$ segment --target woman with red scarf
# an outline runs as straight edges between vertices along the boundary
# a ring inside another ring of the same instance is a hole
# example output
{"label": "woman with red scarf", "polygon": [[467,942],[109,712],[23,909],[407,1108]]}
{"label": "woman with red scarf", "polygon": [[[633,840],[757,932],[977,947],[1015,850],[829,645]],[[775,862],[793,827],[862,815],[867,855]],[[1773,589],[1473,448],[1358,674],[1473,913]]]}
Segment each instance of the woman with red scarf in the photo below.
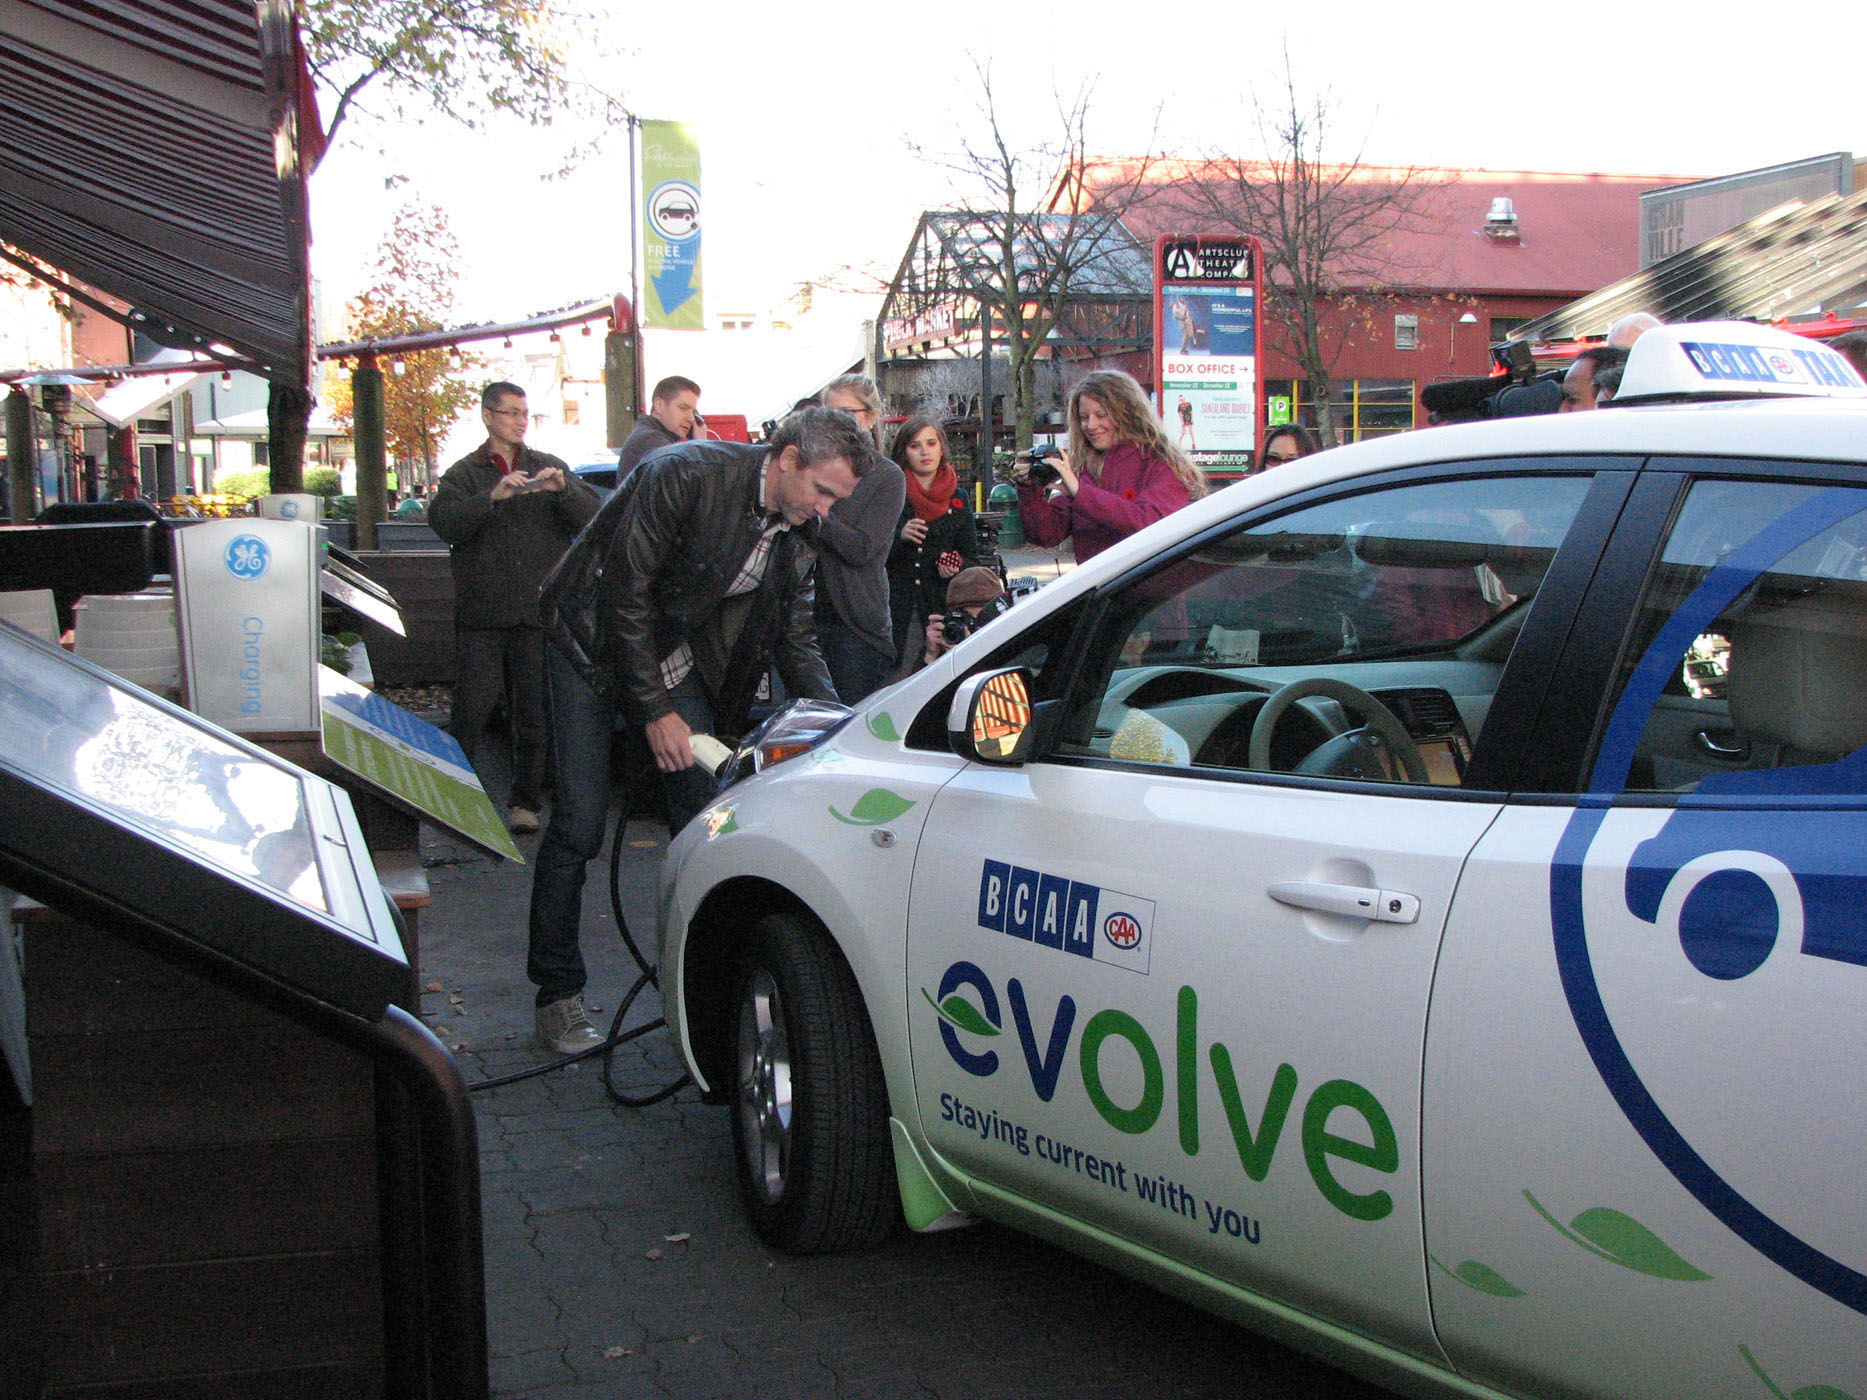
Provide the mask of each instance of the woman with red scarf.
{"label": "woman with red scarf", "polygon": [[942,429],[928,417],[914,417],[904,424],[894,439],[892,456],[905,475],[906,500],[888,562],[890,604],[897,655],[905,655],[910,646],[918,648],[928,616],[945,614],[948,581],[965,568],[980,562],[974,517],[948,458],[948,448]]}

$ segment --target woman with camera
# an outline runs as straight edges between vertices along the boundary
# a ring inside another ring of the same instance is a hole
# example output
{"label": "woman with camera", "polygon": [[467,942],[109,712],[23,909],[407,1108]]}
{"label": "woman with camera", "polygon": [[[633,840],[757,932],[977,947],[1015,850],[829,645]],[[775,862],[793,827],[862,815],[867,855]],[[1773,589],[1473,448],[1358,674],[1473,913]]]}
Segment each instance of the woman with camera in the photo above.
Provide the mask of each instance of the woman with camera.
{"label": "woman with camera", "polygon": [[980,560],[973,514],[959,486],[942,429],[928,417],[915,417],[905,423],[894,438],[892,456],[903,472],[907,492],[888,560],[890,604],[897,657],[907,658],[927,616],[945,612],[948,581]]}
{"label": "woman with camera", "polygon": [[1039,461],[1021,454],[1013,472],[1025,535],[1048,549],[1073,538],[1076,562],[1082,563],[1113,544],[1207,493],[1203,474],[1178,447],[1169,441],[1138,382],[1119,370],[1097,370],[1087,375],[1073,388],[1068,403],[1069,449]]}

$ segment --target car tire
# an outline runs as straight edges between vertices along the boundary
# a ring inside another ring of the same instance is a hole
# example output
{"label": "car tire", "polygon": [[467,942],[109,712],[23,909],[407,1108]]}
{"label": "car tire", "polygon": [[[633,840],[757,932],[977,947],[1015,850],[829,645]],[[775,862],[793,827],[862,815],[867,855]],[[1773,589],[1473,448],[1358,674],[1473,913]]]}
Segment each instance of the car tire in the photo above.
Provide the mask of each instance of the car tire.
{"label": "car tire", "polygon": [[735,977],[731,1093],[735,1157],[741,1192],[754,1228],[770,1244],[793,1254],[834,1253],[871,1247],[889,1236],[900,1222],[884,1076],[869,1020],[852,973],[820,927],[800,916],[773,913],[758,923]]}

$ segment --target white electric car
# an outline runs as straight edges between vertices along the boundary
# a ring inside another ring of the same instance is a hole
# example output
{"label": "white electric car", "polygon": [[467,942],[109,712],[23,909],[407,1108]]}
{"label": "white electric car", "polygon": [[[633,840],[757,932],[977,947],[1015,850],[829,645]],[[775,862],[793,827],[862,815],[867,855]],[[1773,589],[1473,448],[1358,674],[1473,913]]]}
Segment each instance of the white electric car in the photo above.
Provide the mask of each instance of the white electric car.
{"label": "white electric car", "polygon": [[1416,432],[1307,458],[1200,500],[1049,586],[854,715],[807,707],[781,716],[737,755],[737,777],[671,847],[660,898],[666,1015],[701,1088],[732,1107],[741,1185],[758,1232],[795,1251],[860,1247],[905,1221],[920,1230],[984,1216],[1044,1236],[1405,1392],[1451,1395],[1835,1400],[1867,1391],[1867,392],[1845,360],[1814,341],[1719,323],[1649,331],[1628,363],[1621,398],[1773,399],[1631,407]]}

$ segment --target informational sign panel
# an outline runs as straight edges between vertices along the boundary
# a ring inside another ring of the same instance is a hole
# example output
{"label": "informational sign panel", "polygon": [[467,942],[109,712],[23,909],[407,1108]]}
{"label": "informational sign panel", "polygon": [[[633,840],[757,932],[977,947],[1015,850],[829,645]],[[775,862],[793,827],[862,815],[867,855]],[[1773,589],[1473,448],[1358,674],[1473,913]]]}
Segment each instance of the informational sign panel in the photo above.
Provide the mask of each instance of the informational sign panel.
{"label": "informational sign panel", "polygon": [[459,743],[450,735],[326,667],[320,667],[322,746],[326,756],[398,805],[455,833],[491,854],[524,862]]}
{"label": "informational sign panel", "polygon": [[1255,460],[1262,410],[1259,359],[1260,256],[1256,240],[1164,236],[1157,241],[1155,329],[1159,361],[1159,410],[1168,436],[1205,470],[1227,475],[1248,472]]}
{"label": "informational sign panel", "polygon": [[189,708],[214,723],[239,733],[306,733],[318,729],[317,658],[319,654],[320,558],[317,527],[308,522],[243,518],[203,522],[174,532],[173,547],[183,674]]}
{"label": "informational sign panel", "polygon": [[704,329],[702,296],[700,162],[697,140],[684,124],[661,121],[641,122],[643,213],[645,256],[644,325],[659,329]]}

